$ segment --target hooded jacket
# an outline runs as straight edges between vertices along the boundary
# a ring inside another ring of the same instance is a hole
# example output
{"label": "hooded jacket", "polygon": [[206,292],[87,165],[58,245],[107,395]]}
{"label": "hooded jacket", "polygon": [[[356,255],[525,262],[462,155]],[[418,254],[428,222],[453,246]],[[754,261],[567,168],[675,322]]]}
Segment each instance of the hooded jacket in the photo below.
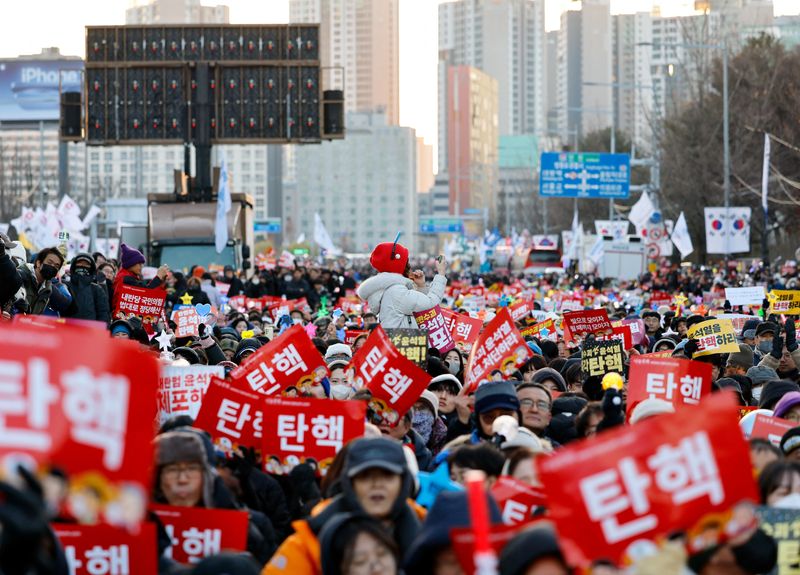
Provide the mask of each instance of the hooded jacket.
{"label": "hooded jacket", "polygon": [[34,315],[43,315],[58,316],[68,314],[71,310],[72,296],[63,284],[56,280],[45,280],[40,284],[37,279],[33,264],[21,264],[17,269],[23,284],[17,294],[27,301],[28,313]]}
{"label": "hooded jacket", "polygon": [[364,281],[356,292],[360,298],[368,303],[370,310],[378,315],[381,326],[385,329],[398,328],[419,329],[412,313],[425,311],[438,305],[442,300],[447,281],[445,276],[437,274],[432,281],[429,287],[417,289],[413,281],[405,276],[396,273],[382,272]]}
{"label": "hooded jacket", "polygon": [[[64,284],[70,289],[74,299],[75,309],[71,316],[78,319],[93,320],[108,323],[110,319],[109,303],[106,289],[96,283],[96,265],[90,254],[82,253],[73,258],[70,268],[70,280]],[[88,276],[82,276],[76,273],[78,259],[91,262]]]}

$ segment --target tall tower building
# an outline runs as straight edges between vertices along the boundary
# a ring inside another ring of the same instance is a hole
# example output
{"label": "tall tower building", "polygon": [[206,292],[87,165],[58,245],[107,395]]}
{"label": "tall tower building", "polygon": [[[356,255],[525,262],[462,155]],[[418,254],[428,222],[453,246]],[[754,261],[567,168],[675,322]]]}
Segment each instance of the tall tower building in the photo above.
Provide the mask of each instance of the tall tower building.
{"label": "tall tower building", "polygon": [[199,0],[152,0],[147,2],[137,1],[130,8],[126,9],[126,25],[167,24],[220,24],[229,22],[229,7],[224,5],[210,6],[202,6]]}
{"label": "tall tower building", "polygon": [[652,149],[653,124],[656,120],[653,108],[653,88],[650,63],[652,36],[652,20],[649,12],[642,12],[634,14],[613,15],[613,71],[614,81],[617,85],[612,87],[613,92],[615,128],[629,135],[636,148]]}
{"label": "tall tower building", "polygon": [[584,0],[579,11],[567,11],[562,14],[558,50],[558,110],[559,116],[558,127],[565,141],[571,132],[577,131],[581,136],[593,131],[611,126],[613,110],[612,87],[613,76],[612,33],[612,22],[610,12],[610,0]]}
{"label": "tall tower building", "polygon": [[399,0],[290,0],[290,23],[307,23],[318,22],[321,26],[320,46],[323,68],[332,68],[333,81],[337,81],[336,68],[342,68],[344,73],[345,109],[349,112],[383,112],[390,125],[399,125]]}
{"label": "tall tower building", "polygon": [[439,155],[438,162],[440,174],[448,170],[449,112],[447,106],[454,99],[448,92],[450,67],[465,66],[476,68],[498,81],[498,127],[500,135],[523,134],[537,134],[546,130],[545,54],[546,46],[544,19],[544,0],[457,0],[439,5],[439,61],[438,80],[439,102]]}

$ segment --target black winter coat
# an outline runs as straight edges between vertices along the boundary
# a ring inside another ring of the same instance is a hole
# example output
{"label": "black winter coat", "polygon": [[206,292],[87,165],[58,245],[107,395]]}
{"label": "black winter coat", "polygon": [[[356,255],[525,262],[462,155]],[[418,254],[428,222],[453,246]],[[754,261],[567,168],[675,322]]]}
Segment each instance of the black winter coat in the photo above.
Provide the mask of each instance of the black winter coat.
{"label": "black winter coat", "polygon": [[110,309],[108,297],[106,289],[92,281],[93,277],[84,277],[77,275],[73,275],[68,282],[65,282],[73,297],[74,311],[69,317],[80,319],[100,321],[106,323],[110,322]]}

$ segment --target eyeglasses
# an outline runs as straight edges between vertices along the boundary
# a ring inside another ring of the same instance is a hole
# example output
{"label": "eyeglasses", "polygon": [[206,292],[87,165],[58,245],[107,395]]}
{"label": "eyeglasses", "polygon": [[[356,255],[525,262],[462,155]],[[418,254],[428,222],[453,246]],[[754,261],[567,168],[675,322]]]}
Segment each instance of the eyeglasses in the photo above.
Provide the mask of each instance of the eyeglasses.
{"label": "eyeglasses", "polygon": [[162,473],[169,478],[174,479],[178,477],[184,472],[187,476],[197,475],[203,472],[203,465],[199,463],[190,463],[188,464],[173,464],[165,466],[162,470]]}
{"label": "eyeglasses", "polygon": [[535,405],[539,410],[545,411],[549,411],[551,406],[549,402],[542,400],[526,399],[520,400],[520,405],[522,408],[529,409]]}

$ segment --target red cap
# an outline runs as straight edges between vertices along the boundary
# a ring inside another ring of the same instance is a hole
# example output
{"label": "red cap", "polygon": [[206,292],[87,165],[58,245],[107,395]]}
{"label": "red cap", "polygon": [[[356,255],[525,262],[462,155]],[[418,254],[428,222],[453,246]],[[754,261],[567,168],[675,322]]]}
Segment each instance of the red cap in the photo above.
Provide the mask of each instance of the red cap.
{"label": "red cap", "polygon": [[[370,256],[370,264],[379,272],[386,272],[402,274],[405,270],[408,261],[409,255],[408,249],[399,243],[386,242],[377,245]],[[394,250],[394,257],[391,256]]]}
{"label": "red cap", "polygon": [[202,277],[206,272],[206,271],[202,266],[198,266],[193,270],[192,277],[196,278],[201,279]]}

